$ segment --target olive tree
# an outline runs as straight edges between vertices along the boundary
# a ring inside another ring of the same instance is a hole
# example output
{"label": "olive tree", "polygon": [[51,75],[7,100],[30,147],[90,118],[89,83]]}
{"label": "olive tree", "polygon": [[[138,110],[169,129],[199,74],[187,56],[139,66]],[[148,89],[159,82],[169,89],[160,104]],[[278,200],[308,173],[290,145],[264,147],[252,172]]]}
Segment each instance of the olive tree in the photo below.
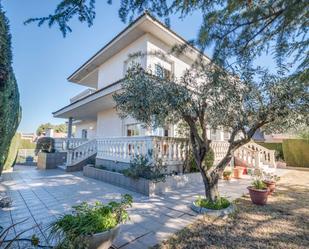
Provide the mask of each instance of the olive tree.
{"label": "olive tree", "polygon": [[[189,128],[189,137],[195,162],[199,169],[203,179],[206,197],[210,201],[215,202],[219,196],[218,187],[218,180],[220,175],[231,160],[236,149],[249,142],[256,131],[261,127],[276,128],[291,126],[295,123],[305,121],[308,108],[308,83],[304,82],[294,81],[293,77],[287,78],[277,78],[264,71],[247,72],[239,76],[230,74],[226,71],[219,68],[210,63],[206,64],[199,62],[185,72],[181,78],[161,78],[153,75],[151,71],[144,69],[137,65],[129,69],[125,78],[122,83],[122,90],[113,96],[122,117],[129,115],[147,125],[161,126],[167,124],[176,124],[181,121],[185,122]],[[230,130],[229,148],[221,161],[217,164],[209,167],[202,162],[211,150],[211,141],[206,132],[208,127],[224,127]]]}

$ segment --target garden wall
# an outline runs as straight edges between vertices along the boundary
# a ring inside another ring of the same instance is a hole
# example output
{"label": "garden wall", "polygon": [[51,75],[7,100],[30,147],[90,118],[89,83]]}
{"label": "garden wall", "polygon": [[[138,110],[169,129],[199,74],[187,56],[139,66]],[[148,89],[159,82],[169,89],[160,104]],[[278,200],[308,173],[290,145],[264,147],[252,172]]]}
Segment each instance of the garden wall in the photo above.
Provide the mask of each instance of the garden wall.
{"label": "garden wall", "polygon": [[308,140],[300,139],[285,139],[287,140],[283,140],[283,150],[285,161],[286,162],[288,166],[301,167],[309,167],[309,142]]}
{"label": "garden wall", "polygon": [[88,177],[103,181],[136,192],[149,196],[161,194],[167,191],[178,189],[192,184],[193,183],[201,182],[202,184],[202,179],[200,173],[192,173],[181,175],[167,176],[164,182],[155,182],[143,178],[135,179],[127,177],[120,173],[96,168],[92,166],[88,165],[83,168],[83,174]]}

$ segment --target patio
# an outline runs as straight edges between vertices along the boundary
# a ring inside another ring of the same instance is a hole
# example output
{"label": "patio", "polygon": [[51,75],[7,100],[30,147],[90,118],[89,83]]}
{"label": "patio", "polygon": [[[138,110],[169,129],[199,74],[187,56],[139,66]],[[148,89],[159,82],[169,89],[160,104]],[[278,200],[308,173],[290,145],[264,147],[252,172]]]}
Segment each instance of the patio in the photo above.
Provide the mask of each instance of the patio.
{"label": "patio", "polygon": [[[120,248],[124,249],[131,248],[147,248],[156,244],[199,218],[188,206],[198,195],[202,195],[204,191],[202,186],[193,185],[188,188],[170,192],[164,195],[151,198],[103,182],[88,178],[83,176],[81,172],[69,173],[62,171],[58,169],[45,171],[36,170],[35,167],[23,166],[17,166],[13,172],[3,173],[2,180],[0,183],[0,190],[5,191],[13,200],[12,207],[0,210],[0,214],[1,226],[6,227],[15,222],[28,218],[27,221],[17,226],[15,230],[10,233],[8,237],[12,238],[17,233],[34,225],[39,225],[34,230],[26,233],[22,237],[28,237],[35,233],[41,240],[41,244],[48,245],[48,231],[47,226],[58,214],[71,211],[71,206],[84,201],[92,202],[97,201],[106,202],[119,199],[122,194],[127,193],[132,195],[134,199],[133,207],[129,211],[131,219],[128,223],[122,226],[121,232],[114,244],[114,248]],[[222,194],[232,200],[241,196],[247,192],[246,188],[250,182],[249,178],[230,182],[220,181],[219,188]],[[279,173],[284,174],[285,170]]]}

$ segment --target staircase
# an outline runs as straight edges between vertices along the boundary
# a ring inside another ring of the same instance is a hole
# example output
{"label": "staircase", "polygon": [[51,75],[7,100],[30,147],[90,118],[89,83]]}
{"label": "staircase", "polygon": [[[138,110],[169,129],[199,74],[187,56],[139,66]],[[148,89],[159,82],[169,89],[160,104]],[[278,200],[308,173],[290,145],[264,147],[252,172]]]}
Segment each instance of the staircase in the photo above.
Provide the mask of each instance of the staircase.
{"label": "staircase", "polygon": [[75,146],[69,145],[69,149],[66,150],[67,153],[67,157],[65,165],[60,165],[57,167],[68,172],[81,170],[86,164],[91,163],[94,161],[97,151],[97,143],[96,139],[92,139],[94,140],[84,141],[83,143],[79,143]]}
{"label": "staircase", "polygon": [[250,142],[236,150],[234,154],[236,164],[243,166],[254,168],[261,168],[265,171],[267,172],[271,172],[276,168],[275,155],[275,150],[270,150],[254,142]]}

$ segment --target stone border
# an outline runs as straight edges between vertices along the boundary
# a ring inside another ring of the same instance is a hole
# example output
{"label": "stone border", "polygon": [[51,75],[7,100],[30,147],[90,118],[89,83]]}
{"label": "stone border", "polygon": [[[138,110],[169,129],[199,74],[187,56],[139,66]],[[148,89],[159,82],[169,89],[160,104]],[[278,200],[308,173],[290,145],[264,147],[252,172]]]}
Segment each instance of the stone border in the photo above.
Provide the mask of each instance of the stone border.
{"label": "stone border", "polygon": [[191,205],[191,209],[195,212],[200,214],[204,214],[217,217],[221,217],[226,216],[230,214],[235,212],[235,208],[234,204],[230,203],[230,204],[227,208],[219,210],[215,210],[201,207],[196,205],[194,201]]}
{"label": "stone border", "polygon": [[200,173],[192,173],[180,175],[167,176],[164,182],[155,182],[143,178],[135,179],[127,177],[120,173],[97,168],[90,165],[88,165],[83,168],[83,175],[87,177],[93,178],[99,180],[136,192],[149,196],[157,195],[173,190],[178,189],[197,182],[202,181]]}

